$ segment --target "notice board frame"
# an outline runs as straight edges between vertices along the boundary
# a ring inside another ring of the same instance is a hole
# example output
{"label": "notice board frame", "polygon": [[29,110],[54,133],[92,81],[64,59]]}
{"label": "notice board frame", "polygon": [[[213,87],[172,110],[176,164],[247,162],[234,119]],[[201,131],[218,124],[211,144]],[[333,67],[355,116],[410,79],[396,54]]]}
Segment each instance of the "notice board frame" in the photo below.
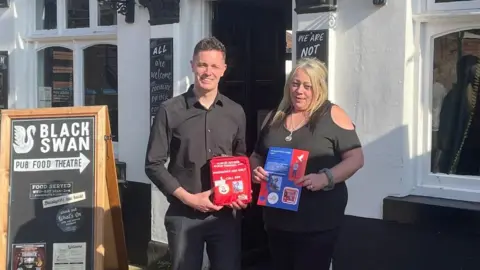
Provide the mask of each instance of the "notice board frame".
{"label": "notice board frame", "polygon": [[95,146],[94,151],[95,161],[94,198],[94,228],[93,245],[94,249],[93,262],[94,270],[128,270],[128,261],[124,231],[116,170],[108,111],[107,106],[64,107],[32,109],[16,109],[2,110],[1,122],[0,165],[0,270],[8,265],[8,231],[10,204],[10,186],[11,146],[12,140],[11,136],[12,120],[31,119],[67,118],[93,117],[95,122],[94,135]]}

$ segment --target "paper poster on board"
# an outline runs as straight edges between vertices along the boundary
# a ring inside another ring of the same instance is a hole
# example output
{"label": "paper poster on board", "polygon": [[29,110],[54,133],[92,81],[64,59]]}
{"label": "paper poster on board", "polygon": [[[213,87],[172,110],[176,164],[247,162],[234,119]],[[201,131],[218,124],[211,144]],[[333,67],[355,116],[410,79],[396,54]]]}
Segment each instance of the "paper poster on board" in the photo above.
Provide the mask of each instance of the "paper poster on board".
{"label": "paper poster on board", "polygon": [[53,266],[52,270],[86,270],[86,243],[53,243]]}
{"label": "paper poster on board", "polygon": [[38,107],[41,108],[47,108],[52,107],[52,88],[50,87],[39,87],[38,96]]}
{"label": "paper poster on board", "polygon": [[36,243],[32,244],[12,244],[12,263],[11,270],[46,270],[46,243]]}

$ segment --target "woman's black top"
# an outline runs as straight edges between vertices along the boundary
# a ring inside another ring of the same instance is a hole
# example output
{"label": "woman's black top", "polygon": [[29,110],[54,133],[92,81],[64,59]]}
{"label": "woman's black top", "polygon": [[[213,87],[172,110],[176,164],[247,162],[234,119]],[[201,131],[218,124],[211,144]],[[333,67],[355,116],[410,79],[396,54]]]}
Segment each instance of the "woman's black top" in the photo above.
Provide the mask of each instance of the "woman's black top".
{"label": "woman's black top", "polygon": [[[362,146],[355,131],[343,129],[333,122],[331,114],[332,102],[326,101],[322,107],[314,114],[306,125],[293,132],[292,140],[288,142],[284,138],[291,133],[285,127],[285,123],[270,125],[274,112],[270,114],[269,119],[260,134],[255,150],[265,161],[269,147],[283,147],[299,149],[309,151],[309,156],[306,168],[305,175],[312,173],[317,173],[324,168],[332,168],[342,161],[341,156],[344,152]],[[269,207],[263,207],[265,226],[275,229],[296,232],[307,232],[328,230],[339,226],[343,218],[348,196],[346,184],[343,182],[335,185],[335,189],[328,191],[310,191],[303,187],[297,212]]]}

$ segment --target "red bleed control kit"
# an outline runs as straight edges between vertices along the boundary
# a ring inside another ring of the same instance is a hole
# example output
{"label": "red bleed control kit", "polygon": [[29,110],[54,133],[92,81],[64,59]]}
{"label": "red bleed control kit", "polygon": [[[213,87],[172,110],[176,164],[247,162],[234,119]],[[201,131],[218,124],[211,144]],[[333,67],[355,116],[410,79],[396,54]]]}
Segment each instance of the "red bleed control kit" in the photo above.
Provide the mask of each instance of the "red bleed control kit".
{"label": "red bleed control kit", "polygon": [[211,176],[212,186],[214,187],[213,198],[213,203],[220,206],[227,205],[240,199],[244,203],[250,203],[252,199],[251,190],[251,173],[250,169],[249,158],[245,156],[219,156],[211,159],[210,162]]}

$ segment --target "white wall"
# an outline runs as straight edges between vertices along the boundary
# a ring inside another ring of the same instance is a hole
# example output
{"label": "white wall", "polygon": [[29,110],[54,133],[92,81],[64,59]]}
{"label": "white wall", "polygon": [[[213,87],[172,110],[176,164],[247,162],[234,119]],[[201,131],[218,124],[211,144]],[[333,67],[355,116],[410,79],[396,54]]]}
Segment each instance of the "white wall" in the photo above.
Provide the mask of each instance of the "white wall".
{"label": "white wall", "polygon": [[[14,62],[15,52],[15,34],[14,36],[15,30],[15,23],[14,8],[10,7],[11,8],[0,8],[0,51],[9,51],[9,89],[13,89],[15,84],[14,78],[15,74],[14,68],[15,68]],[[14,98],[9,98],[9,102],[14,100]],[[13,106],[12,102],[10,102],[9,107]]]}
{"label": "white wall", "polygon": [[329,13],[298,15],[297,30],[330,29],[329,56],[329,71],[334,83],[330,85],[329,95],[333,102],[344,108],[355,123],[364,148],[365,160],[364,168],[347,181],[349,197],[346,213],[350,215],[373,218],[382,218],[383,199],[388,195],[401,196],[408,195],[413,187],[413,159],[409,151],[411,142],[407,125],[412,123],[409,113],[413,111],[413,102],[411,90],[413,86],[412,70],[413,48],[411,25],[410,1],[389,1],[387,6],[375,7],[370,0],[338,0],[338,10],[335,15]]}
{"label": "white wall", "polygon": [[119,117],[120,121],[119,126],[119,136],[121,140],[130,143],[122,143],[118,158],[127,163],[127,173],[126,178],[130,181],[143,182],[147,183],[149,181],[144,172],[144,156],[150,128],[149,123],[149,76],[150,72],[149,67],[149,48],[150,30],[148,10],[137,6],[135,13],[135,23],[131,24],[125,23],[123,16],[119,16],[117,33],[118,59]]}
{"label": "white wall", "polygon": [[11,51],[14,49],[14,13],[12,8],[0,8],[0,25],[1,29],[0,34],[0,50],[4,50]]}
{"label": "white wall", "polygon": [[365,217],[382,218],[383,198],[389,195],[407,195],[413,187],[412,158],[409,151],[410,144],[408,123],[412,123],[408,113],[413,111],[413,101],[412,96],[413,80],[410,75],[412,62],[411,21],[409,1],[388,1],[388,5],[381,7],[374,7],[371,0],[339,0],[339,8],[336,30],[336,76],[335,101],[346,110],[357,126],[359,135],[364,146],[365,166],[360,172],[347,181],[349,190],[349,201],[346,214]]}
{"label": "white wall", "polygon": [[[193,79],[189,60],[190,62],[195,44],[209,32],[210,19],[210,10],[207,6],[207,2],[195,0],[185,0],[180,2],[180,19],[181,23],[177,24],[153,26],[149,28],[148,35],[152,38],[174,37],[174,96],[184,93],[192,82]],[[142,88],[141,98],[145,101],[145,106],[144,115],[138,127],[140,131],[136,130],[132,127],[128,127],[130,133],[127,138],[141,138],[140,140],[136,139],[140,144],[131,145],[129,150],[125,153],[125,157],[130,155],[130,162],[126,161],[129,167],[135,167],[129,180],[139,176],[147,181],[144,171],[144,160],[149,128],[149,118],[147,114],[149,113],[149,90],[148,85]],[[164,227],[164,215],[168,205],[165,198],[159,190],[152,184],[152,240],[162,242],[167,242],[166,233]],[[143,57],[138,62],[142,61],[142,69],[147,69],[144,74],[148,75],[150,66],[148,56],[149,51],[148,42],[142,42],[145,46],[147,57],[146,61]],[[141,78],[148,84],[150,77]],[[120,156],[123,157],[123,143]],[[131,115],[130,118],[135,119],[135,115]],[[131,46],[139,43],[135,41]],[[134,112],[124,112],[125,114]]]}

